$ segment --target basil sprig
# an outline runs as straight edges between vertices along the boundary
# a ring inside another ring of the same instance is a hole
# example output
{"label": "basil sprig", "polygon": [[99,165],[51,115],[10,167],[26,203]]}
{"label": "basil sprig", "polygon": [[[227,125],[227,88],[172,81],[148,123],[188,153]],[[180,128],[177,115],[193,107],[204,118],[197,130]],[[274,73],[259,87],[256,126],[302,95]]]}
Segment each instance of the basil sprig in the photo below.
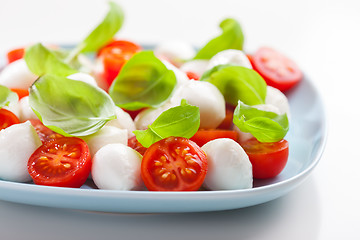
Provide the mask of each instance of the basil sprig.
{"label": "basil sprig", "polygon": [[55,131],[66,136],[85,136],[97,132],[106,122],[115,118],[115,106],[109,95],[101,89],[80,81],[71,80],[60,76],[46,74],[42,76],[31,86],[29,98],[30,105],[38,117],[46,126]]}
{"label": "basil sprig", "polygon": [[12,91],[8,88],[6,86],[0,85],[0,109],[5,106],[8,106],[12,103],[16,103],[18,100],[18,95],[14,92]]}
{"label": "basil sprig", "polygon": [[201,49],[198,52],[194,59],[209,59],[219,52],[228,49],[236,49],[243,50],[244,36],[240,25],[235,19],[229,18],[224,20],[220,23],[220,27],[223,31],[221,35],[211,40]]}
{"label": "basil sprig", "polygon": [[198,107],[187,104],[185,100],[182,100],[181,105],[171,108],[164,112],[145,130],[135,130],[134,132],[138,141],[145,147],[148,147],[154,143],[162,139],[172,136],[176,137],[180,137],[191,138],[197,131],[200,125],[200,112]]}
{"label": "basil sprig", "polygon": [[275,113],[261,110],[255,108],[247,105],[240,101],[234,111],[233,120],[234,124],[242,131],[251,133],[258,141],[263,142],[275,142],[279,141],[284,138],[287,133],[289,129],[289,124],[288,119],[286,114],[279,115]]}
{"label": "basil sprig", "polygon": [[112,84],[109,90],[109,93],[117,106],[130,110],[137,110],[146,107],[156,107],[162,104],[171,94],[176,84],[176,78],[174,72],[167,69],[165,65],[158,59],[157,59],[152,51],[143,51],[137,53],[125,64],[117,77]]}

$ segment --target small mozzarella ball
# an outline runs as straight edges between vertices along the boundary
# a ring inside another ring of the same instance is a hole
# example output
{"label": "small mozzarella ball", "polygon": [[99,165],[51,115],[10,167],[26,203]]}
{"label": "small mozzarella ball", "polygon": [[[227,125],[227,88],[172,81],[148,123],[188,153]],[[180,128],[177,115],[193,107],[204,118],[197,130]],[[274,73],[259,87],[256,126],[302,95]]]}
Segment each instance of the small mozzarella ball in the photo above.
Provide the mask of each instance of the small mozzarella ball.
{"label": "small mozzarella ball", "polygon": [[93,159],[92,166],[92,177],[97,187],[101,189],[120,190],[135,190],[140,189],[144,186],[141,177],[141,162],[142,156],[138,152],[131,148],[125,145],[121,144],[108,144],[97,151]]}
{"label": "small mozzarella ball", "polygon": [[246,153],[238,143],[231,139],[225,138],[220,138],[206,143],[202,148],[207,155],[208,165],[208,171],[204,182],[204,186],[211,190],[231,190],[252,188],[253,179],[252,172],[252,165]]}
{"label": "small mozzarella ball", "polygon": [[170,102],[163,105],[158,108],[152,108],[146,109],[142,111],[138,114],[134,120],[135,125],[137,130],[144,130],[148,128],[148,126],[152,124],[161,114],[163,112],[169,109],[169,108],[177,106],[177,105]]}
{"label": "small mozzarella ball", "polygon": [[95,80],[98,86],[104,90],[108,90],[109,86],[109,85],[103,76],[104,74],[104,66],[102,60],[99,58],[95,60],[95,63],[92,71],[92,75],[95,76]]}
{"label": "small mozzarella ball", "polygon": [[219,90],[212,84],[208,82],[198,81],[189,81],[189,82],[179,87],[174,93],[171,99],[171,102],[176,105],[180,105],[182,99],[186,100],[188,104],[193,105],[199,107],[200,113],[200,128],[209,129],[216,128],[224,119],[226,114],[226,110],[225,101],[223,96]]}
{"label": "small mozzarella ball", "polygon": [[196,74],[197,74],[200,78],[207,69],[209,62],[208,60],[194,60],[187,62],[183,64],[180,68],[181,71],[186,72],[192,72]]}
{"label": "small mozzarella ball", "polygon": [[28,120],[27,122],[13,125],[0,131],[0,178],[4,180],[19,182],[26,182],[31,180],[30,176],[27,169],[27,164],[30,157],[37,148],[42,144],[34,128]]}
{"label": "small mozzarella ball", "polygon": [[23,97],[19,102],[20,113],[19,118],[21,122],[31,119],[38,119],[37,115],[34,112],[30,106],[29,101],[29,96],[25,96],[27,97]]}
{"label": "small mozzarella ball", "polygon": [[8,105],[10,106],[4,106],[3,108],[10,111],[14,114],[20,119],[21,110],[20,101],[17,101],[19,102],[15,102]]}
{"label": "small mozzarella ball", "polygon": [[128,139],[127,129],[122,129],[112,126],[106,126],[106,125],[103,127],[97,132],[91,135],[87,136],[83,138],[84,140],[87,144],[88,145],[91,156],[93,157],[98,150],[104,146],[108,144],[118,143],[122,144],[127,145]]}
{"label": "small mozzarella ball", "polygon": [[271,105],[275,106],[279,111],[278,115],[279,114],[283,114],[286,113],[289,119],[290,117],[290,109],[288,100],[286,96],[279,90],[273,87],[269,86],[267,88],[267,94],[265,99],[265,103]]}
{"label": "small mozzarella ball", "polygon": [[219,52],[215,55],[209,60],[208,69],[210,69],[218,65],[230,64],[238,66],[241,66],[252,69],[252,66],[249,60],[245,54],[240,50],[230,49]]}
{"label": "small mozzarella ball", "polygon": [[162,62],[168,69],[173,71],[175,75],[177,83],[176,87],[177,86],[182,86],[180,85],[184,84],[189,81],[189,79],[185,73],[169,62],[164,60]]}
{"label": "small mozzarella ball", "polygon": [[6,66],[0,73],[0,85],[3,85],[9,88],[12,88],[27,89],[31,86],[38,77],[30,71],[24,59],[20,59],[18,60],[13,62]]}
{"label": "small mozzarella ball", "polygon": [[73,74],[72,74],[66,77],[68,78],[68,79],[80,81],[87,83],[93,86],[94,86],[98,87],[97,86],[96,80],[90,75],[86,73],[82,73],[81,72]]}
{"label": "small mozzarella ball", "polygon": [[134,121],[133,120],[129,114],[122,109],[116,106],[115,109],[116,119],[110,120],[107,124],[106,122],[106,126],[113,126],[122,129],[126,129],[128,134],[128,136],[129,138],[133,136],[135,136],[134,135],[133,131],[136,130]]}
{"label": "small mozzarella ball", "polygon": [[186,60],[190,59],[194,57],[196,53],[194,47],[187,43],[178,41],[173,41],[169,42],[163,43],[155,47],[154,52],[155,55],[161,59],[165,59],[177,66],[179,66]]}
{"label": "small mozzarella ball", "polygon": [[236,125],[233,125],[232,129],[238,133],[238,141],[240,142],[244,142],[252,138],[254,138],[254,136],[250,133],[241,131]]}

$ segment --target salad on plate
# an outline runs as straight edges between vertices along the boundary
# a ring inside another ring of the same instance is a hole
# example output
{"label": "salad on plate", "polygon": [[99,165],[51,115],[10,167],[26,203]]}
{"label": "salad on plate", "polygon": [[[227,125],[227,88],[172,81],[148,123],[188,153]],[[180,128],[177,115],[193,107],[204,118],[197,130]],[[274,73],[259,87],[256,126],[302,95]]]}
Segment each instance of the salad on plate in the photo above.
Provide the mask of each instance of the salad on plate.
{"label": "salad on plate", "polygon": [[220,23],[221,33],[199,49],[182,42],[162,43],[150,49],[127,39],[114,38],[124,22],[124,13],[120,6],[110,1],[108,12],[101,23],[81,42],[73,47],[65,47],[38,43],[11,50],[7,53],[8,63],[0,73],[0,180],[29,183],[48,186],[79,188],[90,178],[98,189],[164,191],[232,190],[253,188],[253,179],[272,179],[282,172],[288,160],[290,143],[286,140],[291,118],[288,101],[285,92],[297,85],[302,80],[302,73],[297,65],[284,55],[269,47],[262,47],[252,54],[244,51],[244,36],[240,25],[235,19],[227,18]]}

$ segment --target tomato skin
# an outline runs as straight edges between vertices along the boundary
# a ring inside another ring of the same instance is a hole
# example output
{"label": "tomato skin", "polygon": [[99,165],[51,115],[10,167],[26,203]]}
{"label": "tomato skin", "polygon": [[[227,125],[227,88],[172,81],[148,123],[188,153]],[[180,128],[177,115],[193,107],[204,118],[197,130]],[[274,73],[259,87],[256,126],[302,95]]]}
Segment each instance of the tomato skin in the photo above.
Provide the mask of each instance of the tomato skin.
{"label": "tomato skin", "polygon": [[100,49],[98,53],[98,57],[102,60],[104,68],[103,77],[106,81],[109,86],[110,86],[119,73],[122,67],[134,54],[142,49],[140,46],[132,42],[124,40],[115,40],[110,43],[101,49]]}
{"label": "tomato skin", "polygon": [[226,113],[225,118],[217,128],[220,129],[225,129],[229,130],[232,129],[233,123],[233,115],[235,107],[229,104],[226,104]]}
{"label": "tomato skin", "polygon": [[189,72],[186,72],[187,77],[191,80],[199,80],[200,78],[201,77],[197,74],[193,72],[187,71]]}
{"label": "tomato skin", "polygon": [[1,108],[0,111],[0,130],[4,129],[14,124],[20,123],[20,122],[16,115],[10,111],[3,108]]}
{"label": "tomato skin", "polygon": [[23,98],[24,97],[29,95],[29,91],[28,89],[12,88],[10,90],[16,93],[17,93],[17,94],[19,98],[19,100]]}
{"label": "tomato skin", "polygon": [[146,152],[147,148],[146,148],[140,144],[136,138],[136,136],[134,136],[128,139],[128,146],[140,153],[142,156]]}
{"label": "tomato skin", "polygon": [[56,139],[64,137],[64,136],[60,134],[55,132],[44,125],[43,124],[39,119],[31,119],[29,120],[35,129],[42,143],[44,143]]}
{"label": "tomato skin", "polygon": [[11,63],[22,58],[23,58],[23,57],[25,53],[25,48],[17,48],[15,49],[14,49],[8,52],[7,55],[8,63]]}
{"label": "tomato skin", "polygon": [[262,143],[254,138],[241,143],[240,144],[243,148],[249,157],[250,162],[252,163],[253,171],[253,177],[260,179],[272,178],[280,174],[285,167],[288,159],[289,151],[289,146],[288,142],[284,139],[278,142],[270,143]]}
{"label": "tomato skin", "polygon": [[208,142],[219,138],[229,138],[235,140],[233,141],[237,141],[238,139],[238,134],[236,131],[232,130],[224,130],[220,129],[206,130],[201,129],[196,132],[194,136],[189,139],[195,142],[195,143],[201,147],[202,146]]}
{"label": "tomato skin", "polygon": [[63,187],[79,188],[84,184],[87,179],[91,169],[91,159],[89,150],[87,144],[81,139],[74,137],[65,137],[46,142],[37,149],[30,157],[28,163],[28,171],[35,184],[41,185]]}
{"label": "tomato skin", "polygon": [[144,154],[141,166],[141,176],[148,190],[153,191],[195,191],[199,189],[204,181],[207,170],[207,158],[205,152],[194,142],[188,139],[180,137],[169,137],[152,144]]}
{"label": "tomato skin", "polygon": [[254,55],[248,57],[255,71],[257,71],[264,79],[268,85],[276,88],[283,92],[288,90],[293,87],[300,82],[303,77],[302,73],[298,66],[293,61],[282,54],[270,48],[266,47],[263,47],[258,49]]}

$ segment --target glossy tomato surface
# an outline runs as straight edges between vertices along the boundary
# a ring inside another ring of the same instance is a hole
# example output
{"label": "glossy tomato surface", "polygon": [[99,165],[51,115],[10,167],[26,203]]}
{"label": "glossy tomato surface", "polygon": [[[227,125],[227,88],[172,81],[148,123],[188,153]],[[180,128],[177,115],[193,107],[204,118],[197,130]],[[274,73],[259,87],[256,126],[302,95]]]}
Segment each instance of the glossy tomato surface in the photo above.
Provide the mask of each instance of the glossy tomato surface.
{"label": "glossy tomato surface", "polygon": [[32,119],[30,120],[29,120],[35,129],[40,139],[43,143],[49,141],[59,138],[65,137],[64,136],[60,134],[55,132],[47,127],[38,119]]}
{"label": "glossy tomato surface", "polygon": [[285,91],[295,86],[303,78],[303,74],[297,65],[293,61],[277,51],[273,49],[267,47],[263,47],[259,49],[254,55],[249,58],[254,69],[262,76],[269,86],[275,87],[281,91]]}
{"label": "glossy tomato surface", "polygon": [[20,123],[20,122],[16,115],[10,111],[2,108],[1,110],[0,108],[0,130],[4,129],[14,124]]}
{"label": "glossy tomato surface", "polygon": [[238,134],[236,131],[230,130],[214,129],[212,130],[198,130],[193,137],[192,137],[189,139],[195,142],[195,143],[201,147],[202,146],[208,142],[219,138],[229,138],[235,140],[233,141],[237,141],[238,139]]}
{"label": "glossy tomato surface", "polygon": [[41,185],[78,188],[83,185],[88,178],[91,168],[91,158],[87,144],[81,139],[73,137],[65,137],[46,142],[37,149],[30,157],[28,163],[28,171],[35,184]]}
{"label": "glossy tomato surface", "polygon": [[12,88],[11,87],[11,91],[15,92],[18,96],[19,98],[19,100],[24,97],[29,95],[29,91],[28,89]]}
{"label": "glossy tomato surface", "polygon": [[249,157],[250,162],[252,163],[253,171],[253,177],[261,179],[270,178],[277,176],[283,170],[286,165],[288,159],[289,151],[289,146],[288,142],[284,139],[278,142],[267,143],[265,142],[260,142],[254,138],[253,138],[241,143],[241,145]]}
{"label": "glossy tomato surface", "polygon": [[141,166],[141,174],[146,187],[151,191],[195,191],[199,189],[204,181],[207,170],[207,160],[206,155],[202,149],[195,143],[189,139],[178,137],[169,137],[152,144],[144,154]]}
{"label": "glossy tomato surface", "polygon": [[25,49],[23,48],[17,48],[15,49],[14,49],[8,52],[7,55],[8,63],[11,63],[22,58],[23,58],[25,51]]}
{"label": "glossy tomato surface", "polygon": [[142,156],[146,152],[147,148],[146,148],[142,145],[141,144],[136,138],[136,136],[134,136],[128,139],[128,146],[140,153]]}

